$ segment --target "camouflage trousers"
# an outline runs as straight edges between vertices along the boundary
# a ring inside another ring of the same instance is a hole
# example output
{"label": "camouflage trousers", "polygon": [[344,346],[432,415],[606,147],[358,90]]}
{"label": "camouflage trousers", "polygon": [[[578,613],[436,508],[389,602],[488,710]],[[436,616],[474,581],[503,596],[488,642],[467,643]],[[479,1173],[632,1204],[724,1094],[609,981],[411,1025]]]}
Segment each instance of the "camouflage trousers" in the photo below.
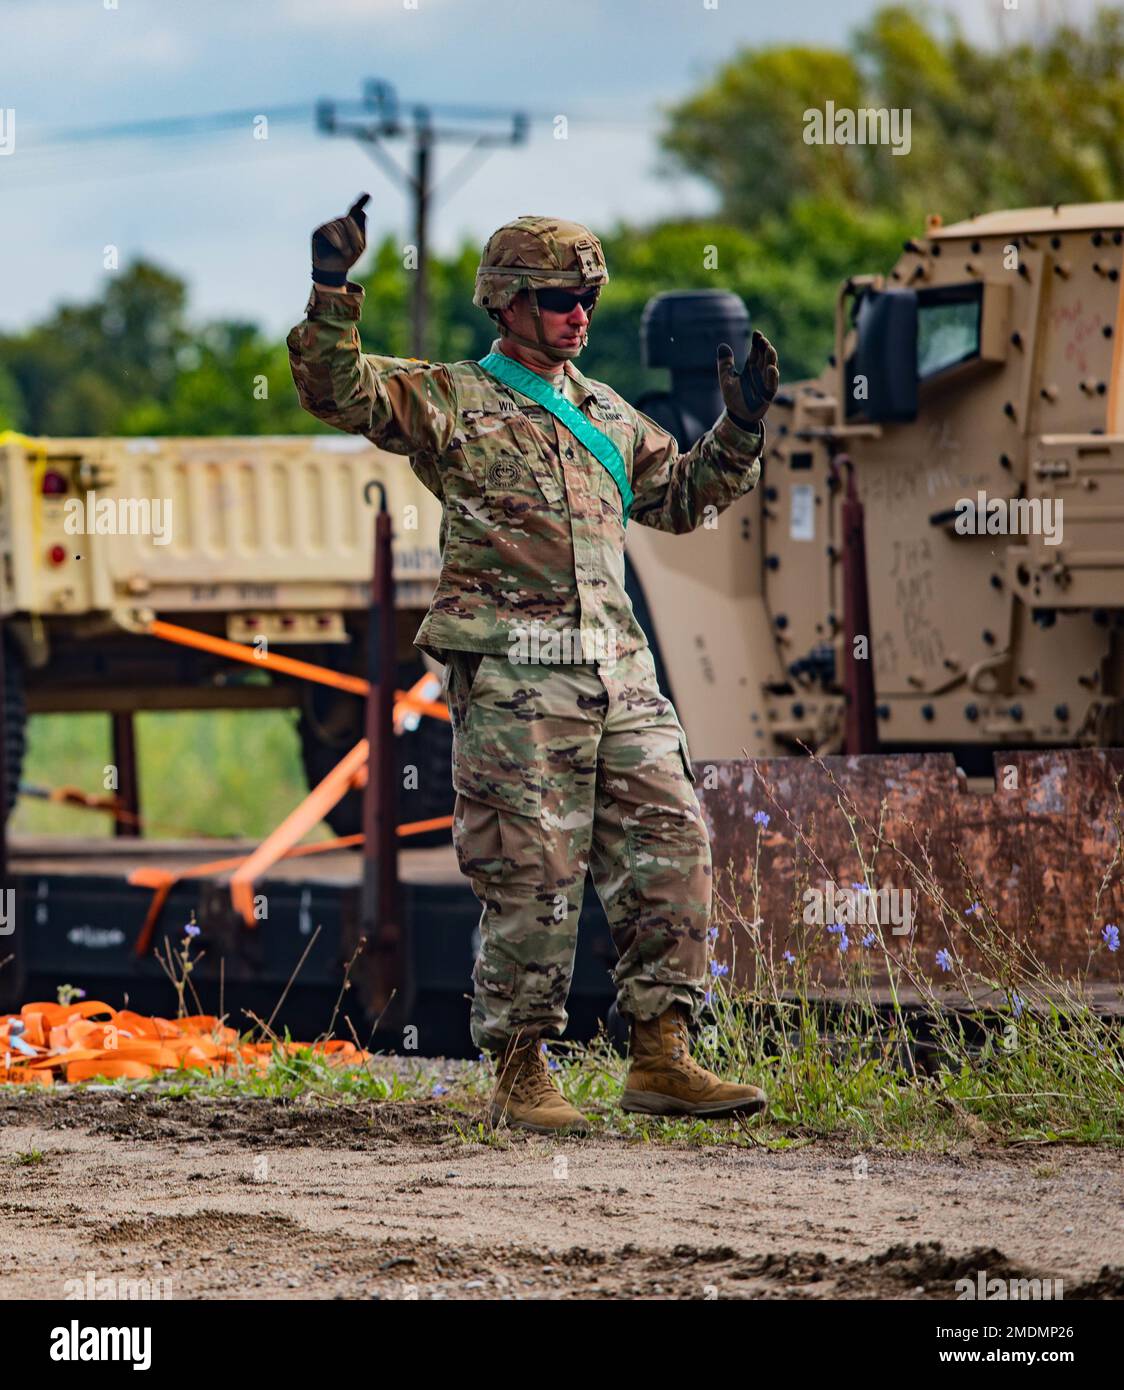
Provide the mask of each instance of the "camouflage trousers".
{"label": "camouflage trousers", "polygon": [[711,898],[711,848],[694,791],[686,740],[671,703],[659,691],[651,654],[646,648],[610,664],[516,665],[503,656],[450,652],[445,684],[453,728],[454,841],[459,863],[483,906],[470,1022],[476,1046],[496,1050],[513,1034],[560,1036],[564,1030],[587,867],[591,869],[619,958],[614,974],[620,1012],[645,1020],[654,1017],[678,1001],[697,1013],[703,1001],[707,929]]}

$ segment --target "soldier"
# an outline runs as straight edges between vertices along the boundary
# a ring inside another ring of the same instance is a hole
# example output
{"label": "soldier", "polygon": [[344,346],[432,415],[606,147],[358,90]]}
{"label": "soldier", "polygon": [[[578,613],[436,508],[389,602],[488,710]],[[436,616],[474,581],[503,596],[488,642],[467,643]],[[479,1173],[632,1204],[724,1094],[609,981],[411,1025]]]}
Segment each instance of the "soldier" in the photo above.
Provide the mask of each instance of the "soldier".
{"label": "soldier", "polygon": [[619,956],[614,975],[620,1012],[630,1018],[630,1065],[621,1107],[642,1113],[723,1116],[758,1111],[767,1101],[760,1088],[724,1082],[690,1057],[688,1027],[703,1005],[712,866],[684,732],[657,684],[652,656],[624,589],[624,537],[627,520],[678,534],[697,528],[707,508],[721,511],[757,484],[765,438],[763,419],[779,386],[777,354],[757,331],[740,374],[729,346],[719,346],[717,367],[726,408],[716,424],[684,455],[672,437],[607,386],[582,376],[575,365],[608,274],[600,241],[580,223],[523,215],[491,236],[478,269],[473,303],[487,311],[500,333],[484,360],[439,363],[361,354],[357,327],[365,291],[346,277],[365,249],[365,194],[346,214],[313,233],[313,287],[304,320],[287,335],[292,372],[303,407],[324,421],[402,455],[442,504],[442,572],[415,645],[446,665],[446,690],[453,730],[454,841],[459,863],[483,906],[470,1023],[476,1044],[499,1054],[492,1117],[543,1133],[588,1132],[587,1122],[553,1084],[541,1039],[563,1034],[586,870],[591,868]]}

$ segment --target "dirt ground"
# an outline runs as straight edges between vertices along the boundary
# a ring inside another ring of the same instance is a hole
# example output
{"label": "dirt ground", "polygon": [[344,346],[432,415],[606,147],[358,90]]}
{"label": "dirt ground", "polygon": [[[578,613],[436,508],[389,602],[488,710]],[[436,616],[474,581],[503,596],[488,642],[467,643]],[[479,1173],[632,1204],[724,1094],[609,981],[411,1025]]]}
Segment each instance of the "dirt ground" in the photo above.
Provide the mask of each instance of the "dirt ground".
{"label": "dirt ground", "polygon": [[935,1156],[860,1155],[821,1143],[779,1153],[724,1144],[700,1150],[607,1137],[559,1141],[514,1133],[499,1146],[462,1141],[442,1100],[330,1106],[304,1101],[178,1099],[65,1089],[54,1095],[0,1095],[0,1298],[62,1298],[66,1279],[147,1279],[174,1298],[409,1298],[496,1299],[623,1298],[950,1298],[959,1277],[1063,1278],[1065,1298],[1124,1296],[1124,1157],[1119,1150],[1035,1147]]}

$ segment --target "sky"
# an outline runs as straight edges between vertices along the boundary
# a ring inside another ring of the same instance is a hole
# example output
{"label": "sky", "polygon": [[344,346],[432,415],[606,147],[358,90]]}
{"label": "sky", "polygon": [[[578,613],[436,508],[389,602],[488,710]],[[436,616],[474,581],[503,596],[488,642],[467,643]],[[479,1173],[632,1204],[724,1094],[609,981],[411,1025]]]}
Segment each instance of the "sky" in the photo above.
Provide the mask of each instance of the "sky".
{"label": "sky", "polygon": [[[356,103],[368,79],[392,83],[403,106],[429,101],[499,111],[501,120],[457,119],[443,122],[459,132],[510,129],[505,113],[524,110],[532,117],[526,142],[490,151],[463,180],[451,171],[468,146],[441,143],[434,158],[438,188],[430,241],[446,253],[469,237],[481,244],[495,227],[522,213],[553,213],[604,229],[623,219],[643,221],[713,209],[711,190],[689,174],[666,177],[657,145],[662,110],[691,92],[741,49],[781,43],[841,44],[876,8],[870,0],[548,0],[35,0],[0,0],[0,148],[12,147],[0,160],[0,331],[19,329],[46,316],[58,303],[88,300],[103,287],[106,247],[115,247],[119,265],[144,255],[187,280],[192,320],[220,317],[252,320],[280,334],[301,317],[308,291],[308,237],[315,224],[341,214],[360,190],[371,192],[367,230],[372,243],[390,231],[404,244],[412,239],[409,195],[354,137],[318,134],[312,109],[319,99]],[[961,0],[948,2],[976,39],[1025,33],[1059,0]],[[92,139],[82,133],[113,124],[217,113],[245,112],[235,129]],[[1064,0],[1065,15],[1077,19],[1094,8],[1094,0]],[[409,158],[406,140],[391,140],[384,149],[401,166]],[[554,138],[557,116],[567,117],[567,139]]]}

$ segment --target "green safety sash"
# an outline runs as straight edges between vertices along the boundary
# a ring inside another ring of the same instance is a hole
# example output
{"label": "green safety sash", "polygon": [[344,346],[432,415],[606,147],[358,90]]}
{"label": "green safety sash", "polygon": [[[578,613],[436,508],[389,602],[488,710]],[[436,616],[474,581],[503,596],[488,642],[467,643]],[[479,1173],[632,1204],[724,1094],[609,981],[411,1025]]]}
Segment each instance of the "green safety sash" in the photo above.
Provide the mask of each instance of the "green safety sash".
{"label": "green safety sash", "polygon": [[621,496],[624,522],[628,521],[629,512],[634,499],[623,458],[614,440],[600,430],[572,403],[550,385],[543,377],[503,354],[492,352],[478,362],[486,372],[513,389],[537,403],[557,418],[602,465],[613,479]]}

